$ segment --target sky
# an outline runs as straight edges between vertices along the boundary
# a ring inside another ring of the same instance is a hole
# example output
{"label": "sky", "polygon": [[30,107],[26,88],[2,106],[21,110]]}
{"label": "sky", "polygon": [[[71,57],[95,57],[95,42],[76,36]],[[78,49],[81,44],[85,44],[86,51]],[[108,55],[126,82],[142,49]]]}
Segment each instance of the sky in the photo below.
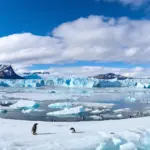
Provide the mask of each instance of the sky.
{"label": "sky", "polygon": [[128,76],[146,77],[150,77],[150,7],[150,0],[12,0],[1,0],[0,3],[0,64],[11,64],[17,73],[21,73],[31,71],[48,71],[52,74],[57,75],[70,76],[74,75],[81,76],[97,75],[98,74],[111,72]]}

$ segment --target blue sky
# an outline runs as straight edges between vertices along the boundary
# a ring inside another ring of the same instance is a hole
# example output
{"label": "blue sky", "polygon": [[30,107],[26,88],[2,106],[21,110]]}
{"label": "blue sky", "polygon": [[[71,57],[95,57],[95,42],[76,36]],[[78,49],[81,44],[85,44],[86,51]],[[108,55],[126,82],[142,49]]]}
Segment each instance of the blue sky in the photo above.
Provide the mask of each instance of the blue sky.
{"label": "blue sky", "polygon": [[[112,0],[110,3],[110,0],[12,0],[0,0],[0,47],[1,51],[0,62],[12,64],[16,70],[23,71],[53,69],[53,72],[59,72],[58,67],[62,69],[68,67],[72,69],[72,74],[75,72],[74,67],[82,68],[87,67],[93,67],[98,68],[96,73],[103,72],[109,72],[114,71],[118,73],[123,72],[125,75],[134,72],[134,74],[140,74],[143,69],[149,70],[149,59],[148,54],[150,54],[149,45],[150,41],[148,31],[150,23],[150,10],[149,6],[150,2],[149,0]],[[142,40],[146,37],[146,41]],[[84,69],[83,72],[87,72]]]}
{"label": "blue sky", "polygon": [[4,36],[9,35],[15,33],[30,32],[37,35],[42,35],[44,36],[48,34],[52,29],[56,27],[62,23],[75,20],[81,17],[87,17],[90,15],[100,15],[117,18],[118,17],[126,16],[133,19],[140,19],[144,18],[149,17],[145,11],[146,11],[145,6],[144,9],[141,5],[140,9],[134,9],[129,5],[123,5],[117,2],[110,3],[108,2],[92,0],[12,0],[14,1],[8,0],[1,0],[0,3],[0,36]]}

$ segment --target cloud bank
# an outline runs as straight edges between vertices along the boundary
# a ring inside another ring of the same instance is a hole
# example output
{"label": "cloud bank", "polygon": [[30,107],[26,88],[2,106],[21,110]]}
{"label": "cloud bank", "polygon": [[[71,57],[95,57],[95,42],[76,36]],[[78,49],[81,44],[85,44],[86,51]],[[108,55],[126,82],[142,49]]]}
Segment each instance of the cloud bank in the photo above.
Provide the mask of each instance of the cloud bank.
{"label": "cloud bank", "polygon": [[[148,4],[146,3],[150,2],[150,0],[105,0],[103,1],[112,2],[118,2],[125,5],[130,5],[138,7],[144,4]],[[96,0],[99,1],[101,0]]]}
{"label": "cloud bank", "polygon": [[64,23],[57,27],[52,31],[52,36],[43,36],[35,35],[28,33],[15,34],[3,37],[0,38],[0,62],[14,65],[16,69],[20,69],[35,64],[48,64],[65,63],[77,61],[88,61],[111,62],[124,62],[138,64],[146,63],[150,63],[150,33],[149,35],[150,27],[150,20],[130,20],[129,18],[123,17],[118,19],[112,18],[107,18],[103,16],[90,16],[86,18],[80,18],[74,21]]}

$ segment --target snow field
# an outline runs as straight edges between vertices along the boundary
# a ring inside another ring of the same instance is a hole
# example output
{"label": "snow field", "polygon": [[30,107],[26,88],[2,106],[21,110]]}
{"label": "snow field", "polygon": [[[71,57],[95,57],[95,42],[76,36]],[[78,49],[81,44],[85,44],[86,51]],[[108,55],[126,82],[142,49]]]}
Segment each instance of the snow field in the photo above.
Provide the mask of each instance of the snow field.
{"label": "snow field", "polygon": [[[0,119],[1,128],[0,137],[1,141],[0,142],[0,149],[11,150],[60,150],[58,149],[65,150],[150,150],[150,117],[145,117],[147,118],[142,118],[130,119],[110,121],[84,122],[39,122],[37,133],[36,137],[31,134],[31,130],[32,126],[35,122],[30,121],[10,120]],[[70,127],[74,127],[78,133],[70,133]]]}

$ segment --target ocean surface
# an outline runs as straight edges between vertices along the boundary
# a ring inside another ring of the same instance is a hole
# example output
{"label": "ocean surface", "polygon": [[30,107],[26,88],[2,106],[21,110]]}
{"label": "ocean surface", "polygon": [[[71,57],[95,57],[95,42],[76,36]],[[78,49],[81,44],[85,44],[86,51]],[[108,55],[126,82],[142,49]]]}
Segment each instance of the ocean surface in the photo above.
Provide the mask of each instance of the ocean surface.
{"label": "ocean surface", "polygon": [[[53,87],[49,88],[48,87],[38,88],[20,88],[0,87],[0,96],[1,110],[5,110],[8,112],[1,112],[0,115],[1,118],[17,119],[24,120],[28,120],[51,121],[81,121],[98,120],[119,119],[135,117],[141,117],[150,115],[150,89],[138,88],[134,87],[120,88],[65,88],[57,88]],[[75,108],[79,106],[83,106],[84,110],[79,111],[73,110],[76,111],[71,114],[72,109],[68,108],[52,108],[48,107],[48,105],[57,103],[66,103],[73,104],[72,108]],[[12,110],[8,108],[12,107],[10,106],[20,101],[25,101],[23,102],[33,101],[37,104],[39,104],[39,108],[28,108],[25,102],[24,106],[25,108],[21,107],[20,109],[16,108]],[[56,112],[60,111],[60,113],[56,115],[47,115],[47,113],[52,112]],[[61,111],[67,109],[68,115]],[[107,108],[107,104],[112,104],[113,106]],[[99,108],[98,104],[103,104]]]}

